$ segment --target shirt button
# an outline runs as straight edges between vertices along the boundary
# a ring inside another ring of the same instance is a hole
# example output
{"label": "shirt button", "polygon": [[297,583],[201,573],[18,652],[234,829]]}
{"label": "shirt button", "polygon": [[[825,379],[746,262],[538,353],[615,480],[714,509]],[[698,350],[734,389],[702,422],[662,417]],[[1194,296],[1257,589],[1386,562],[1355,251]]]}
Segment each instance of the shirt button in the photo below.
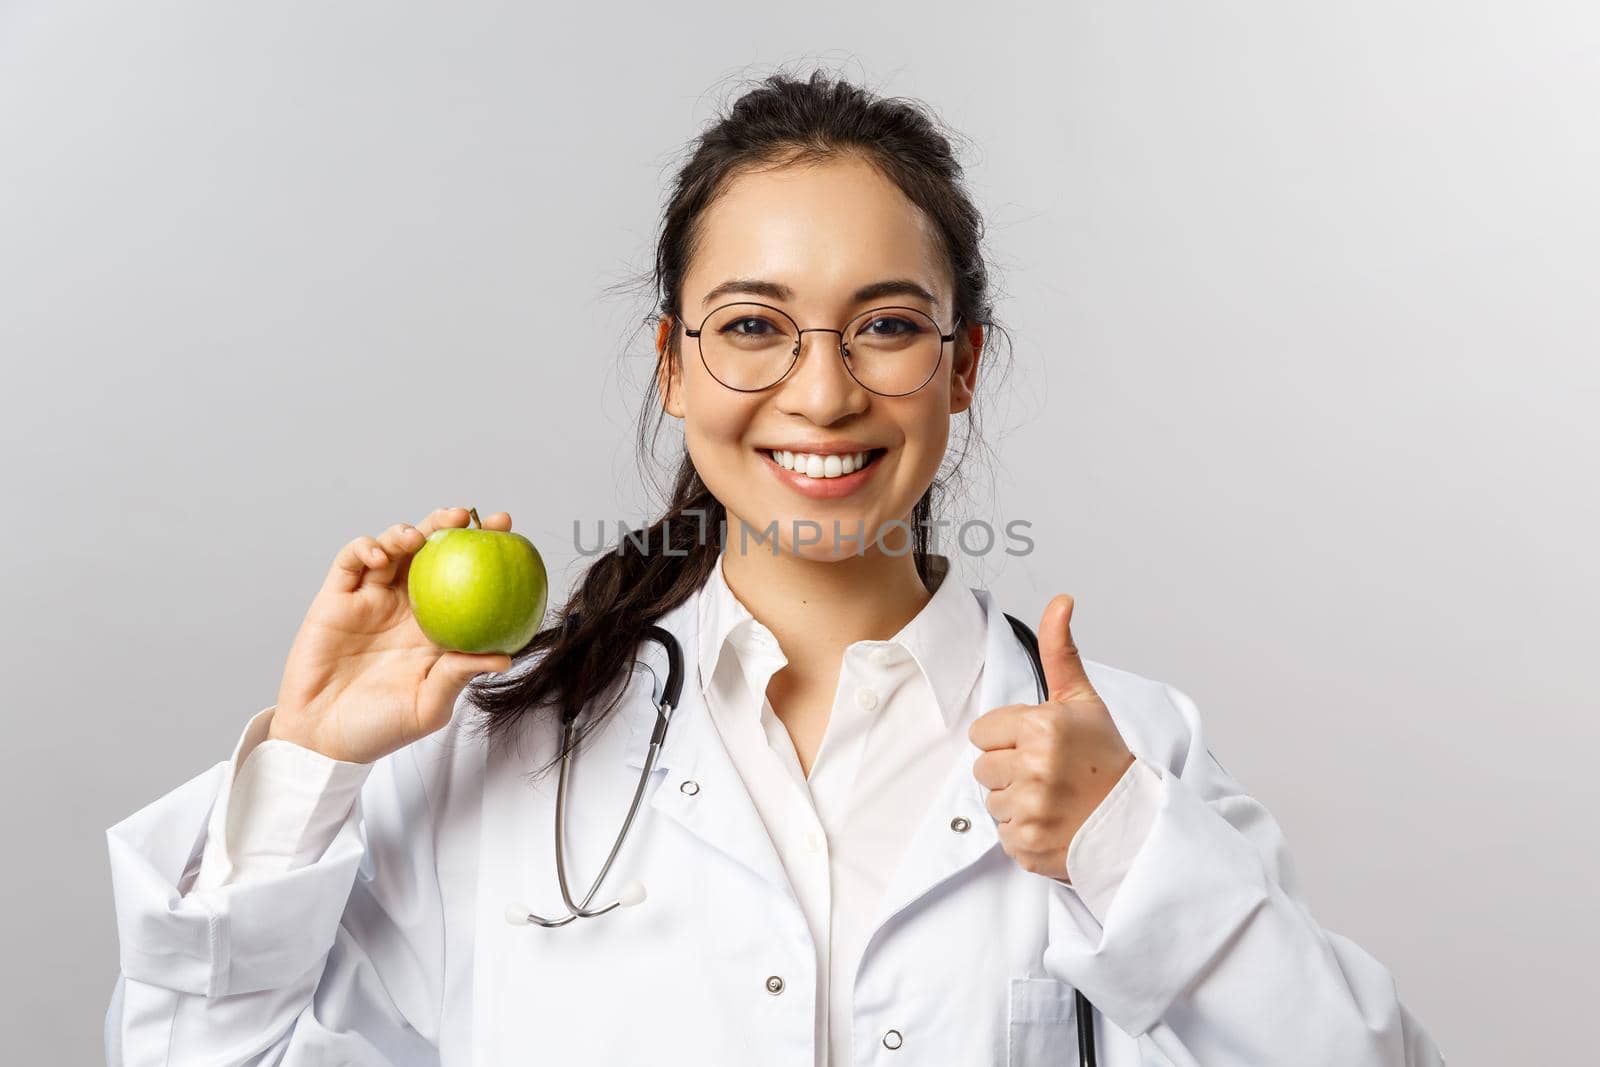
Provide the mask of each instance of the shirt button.
{"label": "shirt button", "polygon": [[783,980],[780,976],[773,975],[768,977],[765,984],[768,992],[774,995],[780,994],[783,991],[785,984]]}
{"label": "shirt button", "polygon": [[887,1031],[882,1040],[885,1047],[891,1049],[897,1049],[901,1047],[902,1043],[902,1035],[898,1030],[892,1029]]}
{"label": "shirt button", "polygon": [[893,658],[893,652],[890,648],[881,646],[872,649],[869,654],[869,661],[875,665],[882,666],[888,665]]}
{"label": "shirt button", "polygon": [[964,817],[956,817],[951,821],[950,826],[953,831],[957,833],[965,833],[970,829],[971,825],[970,821]]}
{"label": "shirt button", "polygon": [[694,795],[698,793],[699,789],[697,782],[690,780],[686,780],[680,784],[680,791],[687,795]]}
{"label": "shirt button", "polygon": [[824,843],[824,836],[819,830],[809,830],[805,837],[804,844],[807,851],[811,853],[817,853],[822,850]]}
{"label": "shirt button", "polygon": [[868,689],[858,689],[856,693],[856,701],[858,706],[864,710],[872,710],[878,705],[878,697],[876,693]]}

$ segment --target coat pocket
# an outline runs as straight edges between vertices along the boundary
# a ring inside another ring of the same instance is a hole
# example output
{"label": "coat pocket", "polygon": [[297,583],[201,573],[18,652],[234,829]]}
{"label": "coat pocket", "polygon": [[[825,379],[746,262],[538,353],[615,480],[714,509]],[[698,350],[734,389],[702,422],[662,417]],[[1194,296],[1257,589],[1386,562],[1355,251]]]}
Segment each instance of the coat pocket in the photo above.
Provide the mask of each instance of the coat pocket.
{"label": "coat pocket", "polygon": [[1052,978],[1010,977],[1009,982],[1007,1030],[1007,1067],[1034,1067],[1075,1063],[1077,1055],[1074,989],[1066,983]]}

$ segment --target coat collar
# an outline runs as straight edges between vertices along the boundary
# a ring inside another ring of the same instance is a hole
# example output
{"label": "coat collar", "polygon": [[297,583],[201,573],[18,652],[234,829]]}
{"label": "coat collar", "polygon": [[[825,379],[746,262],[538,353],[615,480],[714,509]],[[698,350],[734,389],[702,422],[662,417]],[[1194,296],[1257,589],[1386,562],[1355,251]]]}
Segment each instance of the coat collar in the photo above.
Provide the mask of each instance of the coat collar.
{"label": "coat collar", "polygon": [[[681,688],[680,707],[674,709],[656,768],[680,767],[697,753],[703,730],[694,726],[708,715],[695,671],[703,652],[699,645],[700,621],[699,598],[707,593],[704,586],[656,621],[680,642],[685,677]],[[979,681],[981,688],[980,713],[1005,704],[1037,702],[1039,698],[1030,663],[990,591],[970,586],[982,616],[984,655]],[[652,696],[664,689],[667,676],[667,652],[651,640],[640,649],[635,676],[644,680],[636,686],[632,683],[618,711],[627,717],[630,739],[624,749],[627,767],[642,769],[657,716]],[[980,750],[970,745],[962,757],[975,761]],[[960,721],[951,728],[968,729],[971,721]],[[978,786],[974,794],[981,800],[986,792]],[[962,714],[959,707],[950,712],[952,717]]]}
{"label": "coat collar", "polygon": [[[680,706],[675,709],[655,768],[682,767],[698,754],[708,712],[694,671],[700,655],[698,598],[704,593],[703,588],[663,615],[657,622],[680,642],[684,670],[688,673],[681,688]],[[1039,698],[1030,661],[989,590],[970,587],[983,613],[984,657],[979,682],[981,687],[980,714],[1006,704],[1037,702]],[[634,679],[643,678],[642,684],[631,683],[618,712],[626,717],[631,740],[625,746],[625,765],[642,770],[657,715],[653,697],[664,688],[667,676],[667,652],[653,641],[641,647]],[[969,743],[962,760],[969,768],[981,751]],[[982,800],[987,792],[974,782],[973,795]],[[960,721],[959,728],[970,728],[970,721]]]}
{"label": "coat collar", "polygon": [[[973,592],[951,574],[949,557],[931,553],[928,560],[936,589],[922,609],[894,635],[885,641],[863,641],[864,646],[900,646],[922,673],[934,697],[927,711],[943,729],[955,728],[984,660],[985,615]],[[730,657],[738,661],[732,668],[735,672],[748,663],[781,664],[787,661],[770,629],[754,617],[728,586],[723,569],[725,549],[718,556],[706,581],[694,596],[698,601],[696,624],[700,637],[696,655],[685,660],[698,665],[701,679],[709,686],[720,664]],[[761,668],[749,667],[761,675]]]}

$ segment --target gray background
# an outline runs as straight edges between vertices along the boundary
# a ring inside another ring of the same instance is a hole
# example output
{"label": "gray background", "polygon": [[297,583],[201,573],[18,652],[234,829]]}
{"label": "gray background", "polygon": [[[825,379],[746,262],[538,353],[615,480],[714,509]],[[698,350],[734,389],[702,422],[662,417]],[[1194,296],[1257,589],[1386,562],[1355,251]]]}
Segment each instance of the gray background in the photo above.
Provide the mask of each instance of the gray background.
{"label": "gray background", "polygon": [[1574,1062],[1595,992],[1597,851],[1594,818],[1595,459],[1600,13],[1581,2],[1137,3],[982,7],[922,2],[874,5],[615,5],[30,3],[0,5],[0,427],[5,443],[4,790],[7,1055],[19,1061],[94,1063],[117,962],[104,829],[228,754],[246,718],[272,701],[290,637],[335,551],[348,539],[450,504],[509,511],[551,561],[559,593],[576,574],[571,518],[649,516],[627,436],[649,365],[648,294],[616,288],[644,267],[672,163],[703,121],[757,75],[821,63],[882,91],[924,98],[964,136],[1016,350],[1011,375],[989,380],[983,425],[1002,462],[952,515],[1031,521],[1034,555],[961,560],[963,576],[1031,623],[1053,592],[1073,592],[1085,655],[1179,685],[1197,699],[1223,760],[1281,819],[1319,919],[1377,954],[1454,1063]]}

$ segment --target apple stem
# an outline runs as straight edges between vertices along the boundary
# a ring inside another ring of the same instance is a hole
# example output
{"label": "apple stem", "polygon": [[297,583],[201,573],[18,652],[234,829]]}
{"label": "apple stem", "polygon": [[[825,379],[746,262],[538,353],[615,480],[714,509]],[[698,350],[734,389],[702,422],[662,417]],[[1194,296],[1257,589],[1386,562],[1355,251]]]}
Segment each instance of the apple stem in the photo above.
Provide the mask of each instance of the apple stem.
{"label": "apple stem", "polygon": [[473,527],[481,529],[481,521],[475,507],[469,508],[469,514],[471,521]]}

